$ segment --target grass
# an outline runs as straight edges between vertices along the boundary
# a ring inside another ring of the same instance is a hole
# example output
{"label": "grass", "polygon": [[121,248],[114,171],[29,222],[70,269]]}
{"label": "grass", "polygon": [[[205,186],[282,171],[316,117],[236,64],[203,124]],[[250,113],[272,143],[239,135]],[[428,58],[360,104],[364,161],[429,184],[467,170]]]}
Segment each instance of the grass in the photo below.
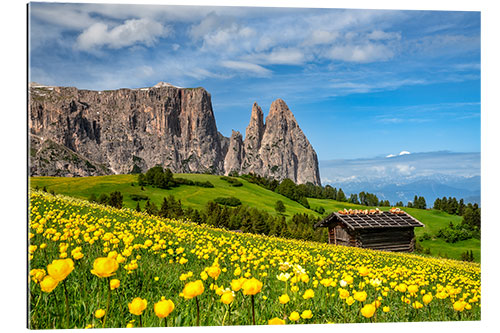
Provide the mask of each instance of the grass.
{"label": "grass", "polygon": [[281,200],[286,208],[285,216],[290,217],[297,213],[307,213],[319,217],[320,214],[305,208],[296,202],[243,179],[239,179],[244,186],[234,187],[229,183],[218,176],[201,174],[175,174],[175,177],[203,182],[208,181],[213,184],[215,188],[207,188],[184,185],[167,190],[144,185],[144,191],[137,184],[137,175],[120,175],[89,177],[31,177],[31,187],[38,186],[41,190],[44,186],[49,191],[83,199],[88,199],[93,192],[98,198],[101,193],[108,194],[113,191],[120,191],[123,196],[123,207],[135,208],[137,202],[130,198],[130,194],[141,194],[149,197],[151,201],[160,206],[165,196],[172,195],[177,199],[181,199],[182,205],[191,207],[202,211],[208,201],[212,201],[219,197],[228,197],[233,196],[241,200],[242,204],[266,211],[271,214],[277,214],[274,208],[277,200]]}
{"label": "grass", "polygon": [[[120,191],[123,195],[124,207],[135,209],[137,202],[131,199],[130,194],[136,194],[145,195],[159,207],[166,196],[172,195],[177,199],[181,199],[183,207],[191,207],[202,211],[208,201],[212,201],[218,197],[228,197],[233,196],[241,200],[242,204],[266,211],[273,215],[277,214],[274,208],[277,200],[281,200],[286,208],[285,216],[289,218],[297,213],[306,213],[318,217],[322,216],[312,209],[322,206],[328,214],[346,208],[358,209],[375,208],[327,199],[308,198],[311,209],[306,208],[294,201],[238,177],[244,186],[234,187],[219,176],[202,174],[175,174],[175,177],[188,179],[203,182],[208,181],[213,184],[215,188],[207,188],[184,185],[167,190],[146,186],[143,191],[137,184],[137,175],[120,175],[89,177],[31,177],[31,187],[37,186],[41,189],[45,186],[49,191],[83,199],[88,199],[93,192],[98,198],[101,193],[109,194],[113,191]],[[438,230],[447,226],[450,222],[457,224],[462,221],[462,217],[433,209],[425,210],[402,207],[401,208],[417,219],[424,223],[425,227],[415,229],[416,239],[426,233],[432,236],[436,234]],[[471,239],[451,244],[436,238],[430,240],[422,241],[420,245],[431,250],[431,255],[456,259],[460,259],[462,253],[469,250],[473,251],[475,261],[480,261],[481,253],[480,241],[476,239]],[[143,200],[140,207],[144,206]]]}

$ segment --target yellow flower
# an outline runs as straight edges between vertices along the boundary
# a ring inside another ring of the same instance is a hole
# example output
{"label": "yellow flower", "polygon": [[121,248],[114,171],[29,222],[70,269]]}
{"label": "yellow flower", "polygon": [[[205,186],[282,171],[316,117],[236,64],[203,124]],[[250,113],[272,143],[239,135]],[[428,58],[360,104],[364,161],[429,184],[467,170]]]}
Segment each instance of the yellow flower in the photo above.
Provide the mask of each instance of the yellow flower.
{"label": "yellow flower", "polygon": [[428,293],[430,294],[427,294],[423,296],[423,301],[425,305],[426,303],[426,305],[430,303],[432,300],[433,299],[432,294]]}
{"label": "yellow flower", "polygon": [[29,248],[29,253],[32,254],[35,252],[38,247],[37,245],[30,245]]}
{"label": "yellow flower", "polygon": [[377,278],[375,279],[371,279],[370,281],[370,285],[374,286],[372,287],[377,287],[381,285],[381,281]]}
{"label": "yellow flower", "polygon": [[47,266],[47,270],[48,274],[58,282],[63,280],[73,271],[74,267],[74,265],[73,260],[68,258],[69,259],[61,259],[53,260],[52,263]]}
{"label": "yellow flower", "polygon": [[279,296],[279,301],[281,304],[285,304],[289,302],[290,301],[290,297],[286,294],[282,294],[284,295]]}
{"label": "yellow flower", "polygon": [[382,310],[384,310],[382,311],[386,313],[390,311],[390,307],[388,306],[384,306]]}
{"label": "yellow flower", "polygon": [[288,273],[282,273],[284,272],[280,273],[280,274],[276,276],[278,280],[285,282],[290,278],[290,274]]}
{"label": "yellow flower", "polygon": [[110,280],[110,289],[112,290],[117,289],[120,285],[120,280],[118,279],[114,279]]}
{"label": "yellow flower", "polygon": [[417,293],[419,288],[418,287],[417,285],[411,285],[409,286],[408,287],[408,292],[412,294],[416,294]]}
{"label": "yellow flower", "polygon": [[219,267],[215,266],[212,266],[207,269],[207,274],[212,278],[216,280],[219,276],[221,272],[221,269]]}
{"label": "yellow flower", "polygon": [[107,256],[108,258],[113,259],[117,259],[118,255],[117,251],[110,251]]}
{"label": "yellow flower", "polygon": [[419,309],[423,307],[423,304],[419,303],[421,302],[416,301],[412,303],[412,307],[415,309]]}
{"label": "yellow flower", "polygon": [[461,300],[457,300],[453,305],[454,310],[460,312],[464,310],[467,304],[467,303]]}
{"label": "yellow flower", "polygon": [[240,279],[232,280],[231,285],[231,289],[235,291],[236,292],[240,290],[243,284],[246,280],[246,278],[238,278]]}
{"label": "yellow flower", "polygon": [[262,288],[263,284],[258,280],[254,278],[252,278],[245,281],[242,286],[244,296],[245,295],[254,295],[260,292]]}
{"label": "yellow flower", "polygon": [[105,315],[106,311],[103,309],[99,309],[95,311],[94,316],[99,319],[103,317]]}
{"label": "yellow flower", "polygon": [[345,289],[340,288],[338,289],[339,295],[339,297],[342,299],[347,299],[350,295],[349,291]]}
{"label": "yellow flower", "polygon": [[371,318],[374,314],[376,310],[376,307],[372,304],[367,304],[361,309],[361,313],[364,317],[369,318]]}
{"label": "yellow flower", "polygon": [[51,276],[50,275],[46,275],[40,283],[41,290],[47,293],[51,293],[50,292],[57,287],[59,281],[58,281]]}
{"label": "yellow flower", "polygon": [[44,269],[32,269],[30,272],[30,276],[32,276],[32,280],[36,283],[38,283],[45,277],[46,273]]}
{"label": "yellow flower", "polygon": [[113,275],[114,275],[119,266],[117,261],[113,258],[105,257],[101,257],[94,260],[92,272],[91,273],[99,277],[109,277]]}
{"label": "yellow flower", "polygon": [[406,293],[407,288],[406,284],[403,283],[399,284],[396,288],[396,290],[404,293],[405,291]]}
{"label": "yellow flower", "polygon": [[233,292],[231,291],[226,291],[222,294],[221,298],[221,302],[227,305],[233,302],[235,296]]}
{"label": "yellow flower", "polygon": [[204,286],[202,281],[200,280],[195,280],[197,281],[187,283],[184,288],[183,291],[183,297],[186,299],[191,299],[200,295],[204,292]]}
{"label": "yellow flower", "polygon": [[129,311],[131,313],[135,315],[141,315],[144,310],[146,309],[147,305],[147,300],[143,299],[139,298],[141,297],[137,297],[133,299],[131,303],[128,303]]}
{"label": "yellow flower", "polygon": [[268,321],[268,324],[271,325],[285,325],[285,321],[279,318],[276,317]]}
{"label": "yellow flower", "polygon": [[168,316],[175,308],[175,306],[173,302],[169,299],[170,300],[163,300],[165,299],[161,300],[155,304],[154,305],[154,310],[156,315],[160,318],[164,318]]}
{"label": "yellow flower", "polygon": [[313,317],[311,310],[304,310],[300,316],[304,319],[309,319]]}
{"label": "yellow flower", "polygon": [[353,282],[353,277],[349,275],[347,275],[342,279],[348,284],[352,284]]}
{"label": "yellow flower", "polygon": [[349,306],[353,304],[355,301],[353,297],[351,296],[349,296],[346,300],[346,302]]}
{"label": "yellow flower", "polygon": [[358,268],[358,272],[360,276],[367,276],[370,272],[371,271],[367,268],[363,266]]}
{"label": "yellow flower", "polygon": [[309,299],[314,297],[314,291],[311,289],[307,289],[304,293],[302,297],[305,299]]}
{"label": "yellow flower", "polygon": [[291,313],[289,317],[289,320],[294,321],[295,321],[299,320],[300,316],[298,312],[295,311]]}
{"label": "yellow flower", "polygon": [[180,264],[184,264],[188,262],[188,260],[186,258],[182,257],[179,261]]}
{"label": "yellow flower", "polygon": [[358,291],[360,292],[355,292],[353,296],[355,300],[360,301],[358,302],[363,302],[365,301],[367,297],[367,293],[364,291]]}

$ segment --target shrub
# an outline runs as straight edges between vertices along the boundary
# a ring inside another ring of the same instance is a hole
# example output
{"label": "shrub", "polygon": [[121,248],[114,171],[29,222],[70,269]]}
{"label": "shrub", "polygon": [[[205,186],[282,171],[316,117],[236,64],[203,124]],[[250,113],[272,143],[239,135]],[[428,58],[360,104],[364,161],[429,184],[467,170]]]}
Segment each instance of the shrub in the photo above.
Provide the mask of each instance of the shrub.
{"label": "shrub", "polygon": [[214,201],[215,202],[222,205],[234,207],[238,206],[242,204],[240,200],[240,199],[233,197],[217,197],[219,198],[215,198]]}
{"label": "shrub", "polygon": [[130,194],[129,197],[134,201],[148,200],[149,198],[148,196],[140,194]]}
{"label": "shrub", "polygon": [[231,186],[235,187],[239,187],[243,185],[238,179],[226,176],[221,176],[220,179],[223,180],[227,181]]}

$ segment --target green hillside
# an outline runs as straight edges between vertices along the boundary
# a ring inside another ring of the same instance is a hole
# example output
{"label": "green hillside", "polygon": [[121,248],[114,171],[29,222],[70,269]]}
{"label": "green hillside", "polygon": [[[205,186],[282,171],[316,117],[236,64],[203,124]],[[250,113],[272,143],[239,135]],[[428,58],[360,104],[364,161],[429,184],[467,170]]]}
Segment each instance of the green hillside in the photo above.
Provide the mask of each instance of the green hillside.
{"label": "green hillside", "polygon": [[[276,214],[274,207],[277,200],[281,200],[286,208],[285,216],[289,217],[297,213],[307,213],[317,216],[321,215],[306,208],[294,201],[243,179],[239,179],[244,185],[240,187],[232,187],[227,181],[221,180],[220,176],[200,174],[175,174],[175,178],[183,178],[203,182],[208,181],[213,184],[215,188],[182,185],[168,190],[145,186],[143,191],[137,184],[137,175],[120,175],[89,177],[31,177],[31,187],[37,186],[41,189],[45,186],[48,191],[52,190],[56,193],[86,199],[93,193],[98,197],[102,193],[108,194],[113,191],[120,191],[123,195],[123,203],[125,207],[135,208],[137,202],[131,199],[130,194],[138,194],[148,196],[152,202],[160,206],[164,197],[172,195],[177,199],[181,199],[183,206],[188,206],[200,210],[204,208],[207,202],[219,197],[228,197],[233,196],[241,200],[243,204],[271,213]],[[144,200],[140,203],[144,206]]]}
{"label": "green hillside", "polygon": [[[48,191],[84,199],[88,199],[91,194],[98,196],[103,193],[109,194],[114,191],[120,191],[123,195],[123,203],[125,207],[135,208],[137,203],[131,199],[130,195],[135,194],[145,195],[153,202],[160,206],[164,197],[171,195],[181,200],[183,206],[201,210],[205,207],[206,203],[218,197],[226,197],[233,196],[241,200],[243,204],[265,211],[271,214],[276,214],[274,207],[277,200],[281,200],[286,208],[285,216],[290,217],[297,213],[307,213],[318,217],[322,216],[312,209],[322,206],[327,214],[346,208],[358,209],[375,208],[327,199],[320,199],[308,198],[311,208],[307,209],[296,202],[269,190],[240,178],[239,179],[244,185],[240,187],[232,187],[227,181],[221,180],[220,176],[200,174],[175,174],[175,178],[183,178],[203,182],[208,181],[213,184],[215,188],[182,185],[168,190],[145,186],[143,191],[137,184],[137,175],[120,175],[89,177],[30,177],[31,186],[41,188],[46,187]],[[462,217],[431,209],[425,210],[402,207],[407,212],[426,225],[422,228],[414,228],[417,238],[425,233],[435,235],[440,228],[444,228],[451,222],[456,224],[461,222]],[[461,253],[468,250],[472,250],[476,261],[480,261],[480,241],[476,239],[471,239],[451,244],[436,238],[419,242],[423,247],[430,249],[432,256],[443,256],[460,260]],[[141,208],[145,202],[141,201]]]}

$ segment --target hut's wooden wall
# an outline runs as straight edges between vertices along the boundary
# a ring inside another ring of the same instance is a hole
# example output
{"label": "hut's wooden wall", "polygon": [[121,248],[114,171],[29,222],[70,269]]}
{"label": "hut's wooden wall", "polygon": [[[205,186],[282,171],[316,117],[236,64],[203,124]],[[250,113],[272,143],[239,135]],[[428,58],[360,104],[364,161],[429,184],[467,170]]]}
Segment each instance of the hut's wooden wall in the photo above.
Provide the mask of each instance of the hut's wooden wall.
{"label": "hut's wooden wall", "polygon": [[401,252],[413,252],[415,247],[414,227],[400,228],[376,228],[352,230],[347,228],[342,223],[335,223],[329,226],[329,243],[337,245],[361,247],[379,250]]}
{"label": "hut's wooden wall", "polygon": [[402,252],[413,252],[415,245],[415,238],[414,231],[412,227],[406,228],[396,228],[372,229],[360,230],[356,238],[360,240],[360,247],[380,250]]}

